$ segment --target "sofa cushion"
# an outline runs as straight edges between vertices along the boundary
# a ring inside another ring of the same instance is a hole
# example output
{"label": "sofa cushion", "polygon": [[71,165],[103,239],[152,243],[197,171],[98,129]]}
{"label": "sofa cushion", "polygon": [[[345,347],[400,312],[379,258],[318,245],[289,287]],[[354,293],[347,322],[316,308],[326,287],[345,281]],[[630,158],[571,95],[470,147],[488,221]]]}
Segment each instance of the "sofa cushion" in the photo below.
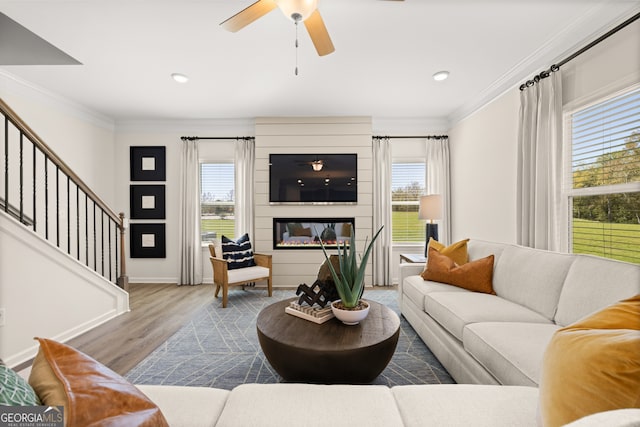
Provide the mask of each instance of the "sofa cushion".
{"label": "sofa cushion", "polygon": [[138,389],[116,373],[85,354],[63,344],[50,340],[39,338],[40,348],[32,365],[29,382],[38,395],[43,405],[50,406],[64,406],[65,424],[71,426],[93,426],[132,425],[160,427],[168,425],[159,408]]}
{"label": "sofa cushion", "polygon": [[576,255],[558,253],[512,245],[506,245],[496,265],[493,280],[493,288],[499,296],[529,308],[543,315],[548,319],[553,319],[556,311],[561,290],[568,271]]}
{"label": "sofa cushion", "polygon": [[422,310],[425,310],[424,300],[426,295],[432,292],[471,292],[459,287],[438,282],[425,281],[421,276],[417,275],[415,276],[410,276],[405,279],[403,286],[403,292],[405,297],[409,299]]}
{"label": "sofa cushion", "polygon": [[516,385],[538,386],[540,381],[543,353],[553,334],[561,327],[554,324],[510,322],[483,322],[470,324],[465,327],[463,333],[463,345],[466,351],[485,367],[501,384]]}
{"label": "sofa cushion", "polygon": [[529,426],[536,426],[536,410],[538,395],[538,390],[532,387],[455,384],[457,385],[418,385],[396,386],[391,389],[403,420],[405,427],[444,426],[502,427]]}
{"label": "sofa cushion", "polygon": [[479,322],[516,322],[551,323],[547,318],[527,308],[496,296],[487,294],[471,292],[432,292],[425,297],[425,311],[451,334],[462,342],[463,336],[463,330],[466,325]]}
{"label": "sofa cushion", "polygon": [[476,259],[484,258],[490,255],[494,255],[494,267],[498,261],[504,249],[507,245],[502,243],[490,242],[477,239],[470,239],[467,246],[468,257],[469,261],[478,260]]}
{"label": "sofa cushion", "polygon": [[321,385],[288,383],[290,384],[245,384],[232,389],[216,427],[258,426],[267,427],[303,426],[307,427],[350,427],[363,425],[384,427],[403,426],[391,389],[385,386],[371,385]]}
{"label": "sofa cushion", "polygon": [[457,265],[462,265],[468,262],[467,242],[471,239],[465,239],[452,244],[453,245],[446,246],[431,237],[428,244],[428,248],[433,248],[443,255],[445,255],[453,260]]}
{"label": "sofa cushion", "polygon": [[554,322],[562,326],[566,326],[611,304],[640,293],[640,265],[611,260],[587,255],[577,255],[568,273],[559,298],[558,307]]}
{"label": "sofa cushion", "polygon": [[426,280],[436,281],[454,285],[460,287],[476,292],[495,294],[492,287],[492,280],[494,260],[493,255],[477,260],[460,265],[448,256],[441,254],[434,248],[429,248],[426,268],[421,275]]}
{"label": "sofa cushion", "polygon": [[196,387],[153,385],[137,385],[137,387],[159,407],[171,427],[214,427],[223,409],[230,391],[206,387]]}
{"label": "sofa cushion", "polygon": [[627,408],[640,408],[640,294],[606,308],[569,326],[562,328],[555,333],[544,354],[542,376],[540,386],[540,411],[542,420],[545,426],[560,426],[591,414],[604,411]]}

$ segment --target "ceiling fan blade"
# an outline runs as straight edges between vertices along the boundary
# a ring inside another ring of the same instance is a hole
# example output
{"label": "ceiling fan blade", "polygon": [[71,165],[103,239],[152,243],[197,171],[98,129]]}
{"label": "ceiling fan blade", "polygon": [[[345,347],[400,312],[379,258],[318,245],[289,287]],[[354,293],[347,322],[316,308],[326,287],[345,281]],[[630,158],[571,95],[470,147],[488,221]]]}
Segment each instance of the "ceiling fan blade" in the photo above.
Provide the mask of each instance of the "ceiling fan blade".
{"label": "ceiling fan blade", "polygon": [[335,51],[335,49],[319,11],[316,9],[304,22],[306,28],[310,36],[317,51],[318,55],[322,56],[327,55]]}
{"label": "ceiling fan blade", "polygon": [[231,32],[236,32],[268,13],[277,7],[275,0],[259,0],[221,23],[220,26]]}

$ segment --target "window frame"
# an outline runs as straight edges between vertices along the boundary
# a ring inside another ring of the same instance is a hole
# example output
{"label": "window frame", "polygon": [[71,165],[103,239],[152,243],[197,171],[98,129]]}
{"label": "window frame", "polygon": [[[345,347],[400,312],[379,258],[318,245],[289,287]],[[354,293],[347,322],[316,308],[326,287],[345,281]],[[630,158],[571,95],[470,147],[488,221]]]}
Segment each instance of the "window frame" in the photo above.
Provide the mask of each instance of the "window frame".
{"label": "window frame", "polygon": [[562,131],[563,143],[562,176],[560,212],[561,226],[565,231],[561,236],[561,250],[573,254],[573,197],[602,196],[640,191],[640,182],[633,182],[598,186],[579,188],[573,188],[573,141],[572,116],[579,112],[640,89],[640,82],[615,89],[607,88],[579,99],[574,100],[563,107],[563,127]]}
{"label": "window frame", "polygon": [[[235,238],[235,221],[236,199],[236,176],[235,178],[236,168],[235,161],[232,159],[200,159],[199,164],[199,191],[200,197],[199,201],[200,219],[199,227],[201,232],[199,233],[201,246],[207,246],[213,241],[203,239],[203,232],[202,225],[203,217],[202,206],[203,180],[202,171],[203,165],[223,165],[221,164],[230,165],[233,167],[231,175],[233,182],[233,201],[220,202],[219,205],[233,206],[234,226],[234,231],[232,235],[226,235],[230,238]],[[216,238],[220,239],[222,235],[217,235]]]}
{"label": "window frame", "polygon": [[415,201],[393,201],[393,166],[397,164],[420,164],[423,168],[423,175],[424,185],[422,193],[418,197],[426,194],[427,180],[427,175],[426,171],[427,165],[426,159],[422,158],[420,159],[405,157],[395,157],[391,159],[392,176],[391,174],[390,203],[392,223],[391,238],[391,245],[397,247],[410,247],[414,246],[419,247],[424,247],[424,226],[418,233],[421,239],[420,241],[397,241],[393,239],[393,206],[414,206],[418,207],[420,202],[419,198]]}

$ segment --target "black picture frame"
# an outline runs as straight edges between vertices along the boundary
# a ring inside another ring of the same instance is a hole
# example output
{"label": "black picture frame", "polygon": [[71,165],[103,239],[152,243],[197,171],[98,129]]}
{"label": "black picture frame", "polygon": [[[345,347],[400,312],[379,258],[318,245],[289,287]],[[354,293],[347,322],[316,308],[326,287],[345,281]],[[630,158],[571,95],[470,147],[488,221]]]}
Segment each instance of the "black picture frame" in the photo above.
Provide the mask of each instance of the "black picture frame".
{"label": "black picture frame", "polygon": [[162,146],[132,146],[130,149],[130,181],[166,181],[166,147]]}
{"label": "black picture frame", "polygon": [[130,219],[165,219],[165,185],[130,185]]}
{"label": "black picture frame", "polygon": [[165,223],[136,223],[130,225],[130,258],[166,258],[166,248]]}

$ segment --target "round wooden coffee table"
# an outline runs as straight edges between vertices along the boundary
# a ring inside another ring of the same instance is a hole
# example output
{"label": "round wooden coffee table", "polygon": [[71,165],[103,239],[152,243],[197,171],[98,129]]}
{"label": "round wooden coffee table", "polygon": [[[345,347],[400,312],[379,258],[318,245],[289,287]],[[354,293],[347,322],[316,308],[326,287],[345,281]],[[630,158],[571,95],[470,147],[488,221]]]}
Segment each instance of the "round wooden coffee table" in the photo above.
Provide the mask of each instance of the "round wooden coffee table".
{"label": "round wooden coffee table", "polygon": [[365,320],[354,326],[347,326],[334,318],[322,324],[317,324],[285,313],[285,309],[294,298],[275,303],[263,309],[259,314],[257,320],[257,331],[260,344],[267,359],[275,370],[282,376],[285,381],[331,384],[339,383],[354,384],[364,384],[372,382],[386,367],[394,353],[399,336],[400,321],[395,312],[381,304],[371,301],[369,313]]}

